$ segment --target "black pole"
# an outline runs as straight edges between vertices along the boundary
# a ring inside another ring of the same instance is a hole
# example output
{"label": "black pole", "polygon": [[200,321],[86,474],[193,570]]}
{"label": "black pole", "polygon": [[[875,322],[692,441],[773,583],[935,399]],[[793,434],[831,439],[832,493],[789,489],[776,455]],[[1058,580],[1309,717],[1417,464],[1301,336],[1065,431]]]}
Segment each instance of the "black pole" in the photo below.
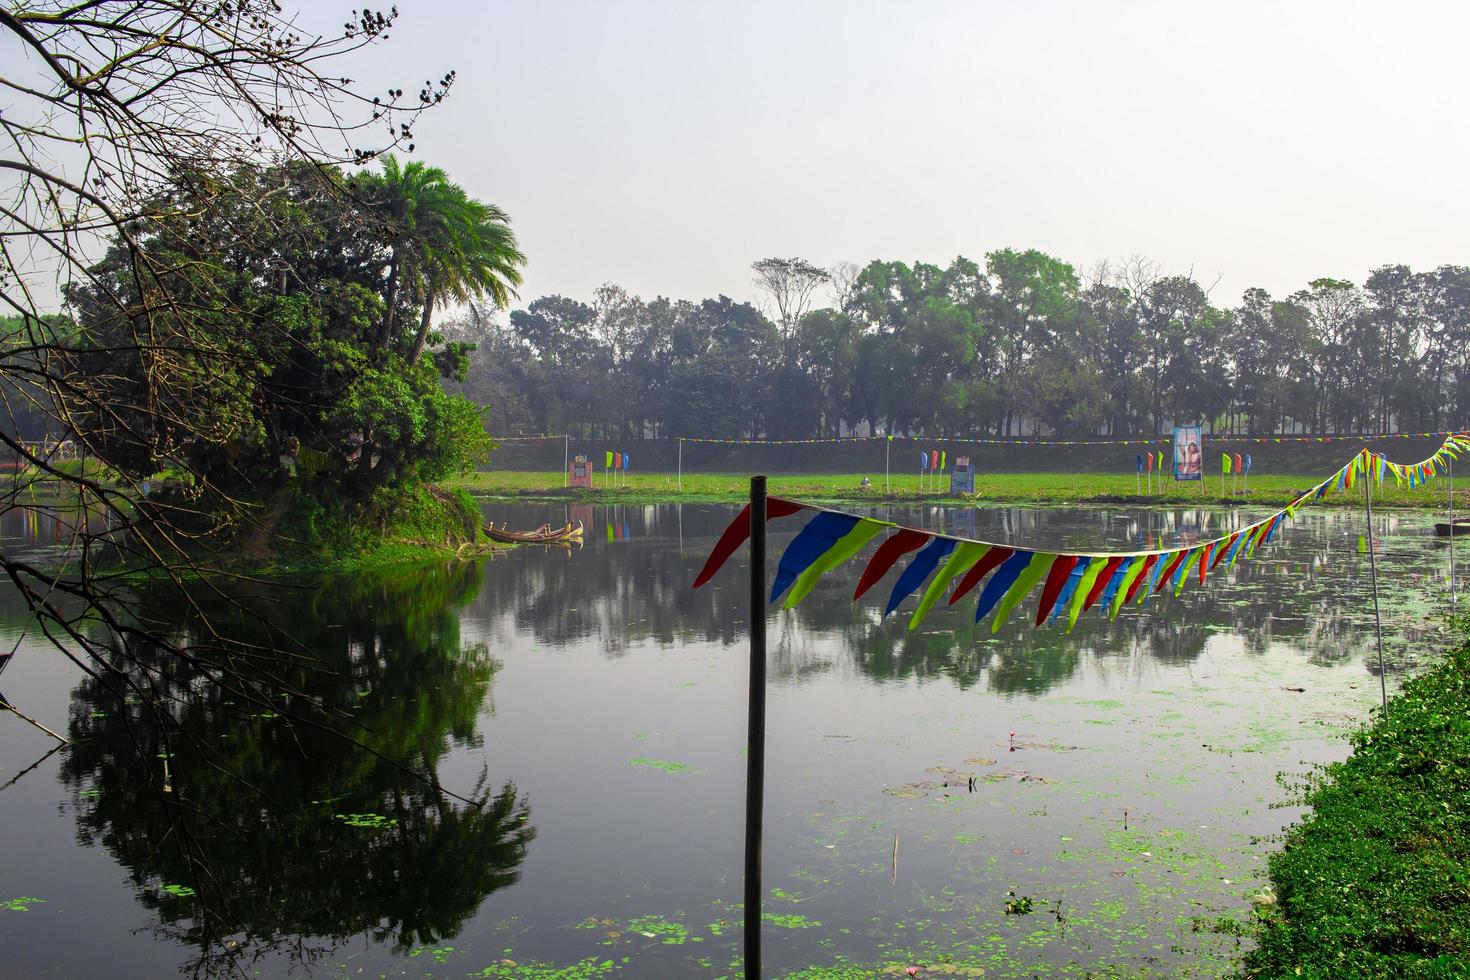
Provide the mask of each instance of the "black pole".
{"label": "black pole", "polygon": [[766,681],[766,608],[765,589],[767,495],[765,476],[753,476],[750,485],[750,630],[744,892],[744,976],[749,980],[761,980],[761,960],[762,882],[761,878],[764,771]]}
{"label": "black pole", "polygon": [[1365,492],[1365,503],[1367,534],[1367,543],[1370,560],[1370,570],[1375,618],[1378,663],[1379,667],[1382,707],[1386,712],[1386,675],[1383,652],[1381,619],[1376,568],[1375,541],[1372,519],[1371,500],[1371,481],[1365,465],[1363,477]]}

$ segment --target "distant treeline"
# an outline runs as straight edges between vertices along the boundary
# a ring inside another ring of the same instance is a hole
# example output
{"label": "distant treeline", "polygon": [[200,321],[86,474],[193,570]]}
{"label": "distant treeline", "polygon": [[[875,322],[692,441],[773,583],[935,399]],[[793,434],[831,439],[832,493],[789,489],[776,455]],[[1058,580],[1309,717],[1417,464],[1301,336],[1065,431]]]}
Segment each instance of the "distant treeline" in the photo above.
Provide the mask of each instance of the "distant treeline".
{"label": "distant treeline", "polygon": [[1281,300],[1252,287],[1234,307],[1213,305],[1206,289],[1190,276],[1164,275],[1145,259],[1099,266],[1085,274],[1044,252],[1005,249],[987,254],[983,266],[961,256],[947,266],[889,261],[824,269],[798,259],[766,259],[753,265],[766,310],[722,296],[700,301],[641,299],[612,284],[600,288],[588,302],[556,295],[537,298],[504,321],[475,312],[446,327],[447,335],[479,343],[464,391],[492,408],[495,432],[560,432],[627,439],[648,435],[822,437],[870,425],[875,431],[955,436],[1020,434],[1123,435],[1157,431],[1174,422],[1199,421],[1220,433],[1435,431],[1465,419],[1470,405],[1470,267],[1448,266],[1417,274],[1401,264],[1378,267],[1363,284],[1320,278]]}

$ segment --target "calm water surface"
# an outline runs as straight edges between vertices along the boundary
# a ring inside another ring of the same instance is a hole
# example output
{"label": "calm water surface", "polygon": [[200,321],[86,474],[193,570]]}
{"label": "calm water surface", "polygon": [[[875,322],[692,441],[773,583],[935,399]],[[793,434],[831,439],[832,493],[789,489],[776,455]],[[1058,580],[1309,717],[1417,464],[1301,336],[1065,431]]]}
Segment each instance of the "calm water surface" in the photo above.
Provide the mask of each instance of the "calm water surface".
{"label": "calm water surface", "polygon": [[[0,717],[0,946],[5,977],[299,976],[714,977],[739,975],[746,665],[743,555],[699,593],[687,587],[734,508],[684,505],[571,509],[591,532],[582,550],[522,549],[483,562],[359,576],[313,589],[260,589],[210,620],[232,638],[241,668],[291,684],[297,695],[262,705],[146,648],[122,675],[87,677],[32,636],[14,595],[0,596],[5,650],[19,644],[0,686],[20,707],[70,734],[76,746],[47,756],[48,739],[9,715]],[[766,843],[767,957],[771,975],[867,977],[952,959],[954,976],[1220,976],[1228,971],[1276,833],[1296,814],[1276,776],[1345,755],[1343,735],[1379,698],[1361,514],[1306,514],[1255,560],[1109,622],[1089,613],[1073,631],[1028,628],[1026,606],[997,635],[971,624],[973,602],[935,611],[917,632],[879,616],[887,584],[851,603],[856,566],[834,573],[796,611],[772,612]],[[1259,515],[1240,511],[935,509],[883,512],[893,519],[1040,548],[1117,548],[1214,536]],[[1441,641],[1448,550],[1429,536],[1427,515],[1379,519],[1390,687]],[[166,737],[135,691],[186,687],[232,703],[176,698],[168,709],[190,737]],[[309,697],[338,711],[361,748],[289,719]],[[56,530],[42,520],[8,520],[0,529],[10,549],[55,547]],[[519,527],[566,520],[564,508],[486,503],[487,516]],[[144,613],[198,631],[171,603],[144,597]],[[796,528],[776,521],[775,555]]]}

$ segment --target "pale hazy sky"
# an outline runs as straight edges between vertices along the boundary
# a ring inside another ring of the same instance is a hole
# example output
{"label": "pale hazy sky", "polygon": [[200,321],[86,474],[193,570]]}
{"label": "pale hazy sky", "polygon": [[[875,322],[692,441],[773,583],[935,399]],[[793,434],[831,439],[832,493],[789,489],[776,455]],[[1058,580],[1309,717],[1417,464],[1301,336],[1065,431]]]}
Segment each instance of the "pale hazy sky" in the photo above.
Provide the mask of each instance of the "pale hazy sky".
{"label": "pale hazy sky", "polygon": [[554,291],[585,298],[607,280],[645,296],[751,298],[749,264],[764,255],[801,256],[824,265],[877,258],[944,262],[1006,246],[1039,248],[1080,266],[1141,252],[1172,272],[1194,272],[1217,303],[1232,304],[1252,284],[1283,295],[1324,274],[1361,282],[1369,268],[1392,260],[1420,268],[1470,261],[1470,55],[1470,5],[1462,3],[1254,2],[925,2],[703,0],[628,2],[398,0],[402,25],[380,52],[384,83],[460,73],[452,98],[418,125],[418,156],[443,167],[476,196],[508,209],[529,262],[521,301]]}

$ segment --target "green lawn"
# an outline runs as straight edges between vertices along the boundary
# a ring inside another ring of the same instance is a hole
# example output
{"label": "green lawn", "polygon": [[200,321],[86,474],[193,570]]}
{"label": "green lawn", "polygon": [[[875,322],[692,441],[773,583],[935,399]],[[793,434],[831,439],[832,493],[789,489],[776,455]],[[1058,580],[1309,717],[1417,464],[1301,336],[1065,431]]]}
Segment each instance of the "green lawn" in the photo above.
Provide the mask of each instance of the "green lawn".
{"label": "green lawn", "polygon": [[[1223,497],[1219,477],[1189,484],[1155,480],[1153,494],[1139,493],[1133,478],[1124,474],[994,473],[976,475],[976,500],[1046,503],[1093,502],[1167,503],[1236,502],[1264,505],[1281,505],[1326,476],[1271,475],[1251,478],[1248,491],[1227,479]],[[730,500],[748,495],[748,478],[734,474],[684,474],[681,491],[675,474],[653,472],[628,474],[625,485],[607,487],[600,472],[593,490],[563,488],[563,475],[556,471],[483,471],[447,481],[449,486],[485,495],[620,501],[690,500]],[[863,474],[798,474],[769,476],[770,494],[810,500],[867,500],[880,501],[948,499],[946,479],[939,480],[940,489],[922,488],[915,474],[893,475],[888,493],[884,492],[881,473],[872,489],[859,488]],[[1375,494],[1375,505],[1426,508],[1448,506],[1448,482],[1440,479],[1429,487],[1409,491],[1390,486]],[[1322,503],[1362,504],[1360,488],[1346,494],[1329,493]]]}

